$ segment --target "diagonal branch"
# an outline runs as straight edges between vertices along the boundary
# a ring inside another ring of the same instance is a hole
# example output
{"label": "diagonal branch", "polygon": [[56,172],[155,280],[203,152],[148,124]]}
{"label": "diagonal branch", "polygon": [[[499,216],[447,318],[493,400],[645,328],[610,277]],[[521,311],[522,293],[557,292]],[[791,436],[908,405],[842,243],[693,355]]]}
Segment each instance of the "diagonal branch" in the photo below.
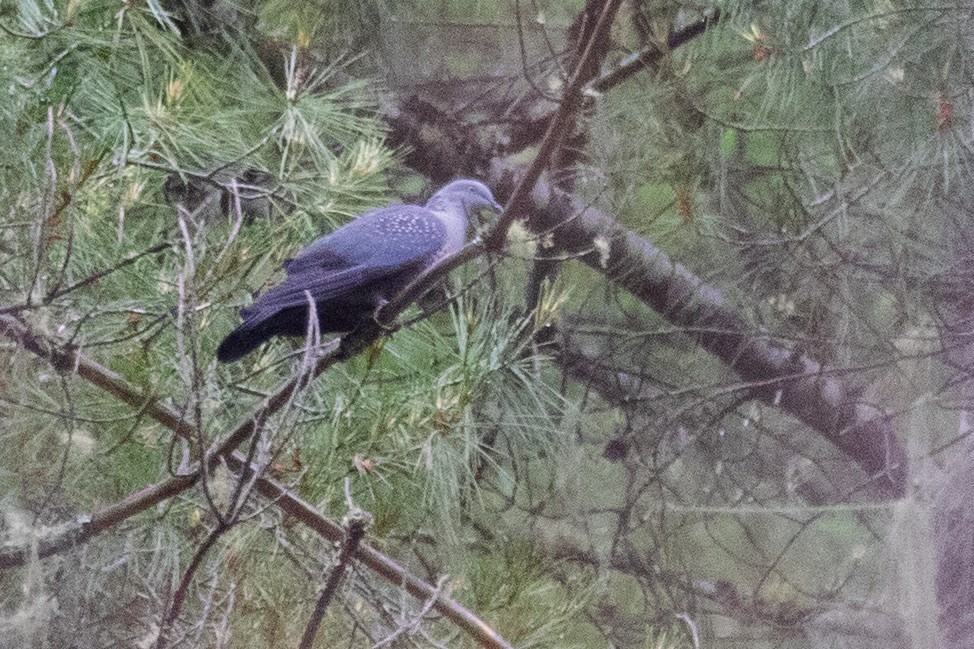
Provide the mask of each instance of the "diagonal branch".
{"label": "diagonal branch", "polygon": [[[605,93],[628,79],[643,69],[657,67],[665,54],[660,47],[654,44],[650,44],[640,50],[629,55],[619,62],[617,66],[594,79],[588,84],[587,88],[599,93]],[[702,34],[721,19],[721,13],[719,8],[714,8],[703,18],[689,25],[678,31],[671,33],[667,40],[667,49],[672,50],[683,45]]]}
{"label": "diagonal branch", "polygon": [[[795,416],[859,464],[871,480],[871,491],[882,497],[900,497],[905,491],[907,472],[906,454],[885,413],[858,400],[855,390],[837,376],[837,371],[826,367],[808,355],[796,353],[775,343],[767,334],[756,332],[740,312],[731,307],[717,288],[706,284],[681,264],[676,263],[644,237],[620,225],[613,217],[540,180],[530,196],[528,227],[538,234],[549,234],[556,249],[573,256],[629,292],[665,318],[694,336],[697,343],[754,386],[754,396]],[[515,163],[496,162],[489,181],[500,197],[518,185],[524,169]]]}
{"label": "diagonal branch", "polygon": [[[338,589],[353,557],[363,538],[367,527],[372,521],[371,515],[355,507],[346,517],[347,529],[336,561],[317,600],[315,609],[307,625],[299,647],[303,649],[311,649],[318,630],[327,608]],[[346,478],[346,487],[348,483]]]}
{"label": "diagonal branch", "polygon": [[[76,374],[131,406],[142,409],[146,414],[181,437],[193,439],[197,432],[175,410],[155,400],[147,405],[145,394],[122,377],[73,348],[63,348],[13,316],[0,314],[0,333],[16,342],[23,348],[48,361],[59,371]],[[24,565],[34,556],[44,558],[77,546],[133,516],[192,487],[199,478],[199,467],[191,471],[135,492],[120,502],[65,526],[58,535],[38,541],[36,550],[28,547],[0,547],[0,569]],[[438,593],[436,588],[413,575],[391,558],[368,545],[358,546],[355,556],[362,564],[394,585],[421,599],[435,599],[434,608],[484,647],[496,649],[511,649],[511,645],[480,618],[451,598]],[[250,474],[251,469],[234,444],[249,438],[257,421],[265,420],[286,403],[291,393],[302,384],[300,377],[289,380],[269,397],[208,456],[209,463],[217,463],[222,456],[233,471]],[[254,484],[257,491],[284,511],[330,541],[340,541],[345,535],[340,525],[323,516],[312,506],[272,479],[259,476]],[[352,336],[348,346],[320,359],[312,372],[313,377],[356,351],[366,338]]]}
{"label": "diagonal branch", "polygon": [[[565,133],[570,130],[577,113],[581,108],[586,86],[591,76],[588,71],[599,66],[604,49],[597,46],[608,34],[622,0],[607,0],[584,48],[562,98],[561,102],[540,143],[538,153],[530,166],[520,179],[518,186],[509,196],[501,216],[482,240],[475,240],[411,282],[391,301],[378,309],[375,318],[379,326],[385,326],[393,320],[394,316],[426,292],[442,277],[452,270],[488,251],[497,251],[503,248],[507,232],[516,218],[525,214],[533,187],[560,146]],[[404,118],[404,114],[399,111],[400,118]]]}
{"label": "diagonal branch", "polygon": [[531,191],[551,158],[560,145],[564,135],[571,127],[577,113],[582,107],[585,87],[589,80],[587,72],[596,61],[601,49],[597,45],[612,25],[621,0],[607,0],[564,93],[558,110],[544,134],[535,159],[520,178],[518,184],[506,202],[504,212],[485,238],[487,250],[498,251],[503,248],[507,232],[514,220],[527,214]]}

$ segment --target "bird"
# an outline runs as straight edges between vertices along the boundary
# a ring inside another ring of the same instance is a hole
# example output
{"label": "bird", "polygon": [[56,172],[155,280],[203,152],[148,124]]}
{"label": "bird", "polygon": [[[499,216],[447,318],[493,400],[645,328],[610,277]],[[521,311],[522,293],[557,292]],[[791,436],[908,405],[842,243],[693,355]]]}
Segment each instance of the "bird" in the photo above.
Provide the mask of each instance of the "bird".
{"label": "bird", "polygon": [[223,339],[217,350],[217,359],[222,362],[238,361],[274,336],[306,336],[308,329],[309,296],[314,301],[320,333],[347,333],[372,317],[376,309],[441,260],[462,248],[465,242],[469,215],[476,210],[487,208],[497,212],[502,212],[489,187],[474,179],[457,179],[442,187],[423,205],[393,205],[373,210],[319,238],[283,264],[286,278],[259,296],[253,304],[240,310],[242,323]]}

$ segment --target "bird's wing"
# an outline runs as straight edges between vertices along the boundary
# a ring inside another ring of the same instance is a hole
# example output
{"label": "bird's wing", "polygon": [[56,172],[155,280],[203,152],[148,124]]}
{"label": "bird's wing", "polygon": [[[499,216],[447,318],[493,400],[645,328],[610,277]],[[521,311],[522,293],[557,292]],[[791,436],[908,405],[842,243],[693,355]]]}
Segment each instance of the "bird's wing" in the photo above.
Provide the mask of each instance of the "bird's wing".
{"label": "bird's wing", "polygon": [[330,234],[317,240],[284,265],[288,275],[283,282],[267,291],[251,306],[240,311],[246,322],[255,324],[284,309],[306,305],[308,292],[316,303],[348,294],[375,281],[401,273],[414,274],[433,262],[443,246],[444,228],[439,219],[428,210],[415,206],[397,206],[372,211]]}
{"label": "bird's wing", "polygon": [[247,324],[254,325],[285,309],[307,306],[308,293],[317,304],[353,292],[360,287],[403,270],[403,265],[373,265],[371,266],[357,266],[338,271],[329,270],[317,271],[311,269],[289,275],[283,282],[263,293],[254,304],[241,310],[241,314]]}
{"label": "bird's wing", "polygon": [[398,205],[372,210],[332,232],[316,240],[286,263],[285,267],[289,274],[302,272],[310,268],[326,268],[335,270],[374,263],[377,258],[403,258],[423,256],[438,251],[443,241],[444,228],[441,221],[428,208],[412,205]]}

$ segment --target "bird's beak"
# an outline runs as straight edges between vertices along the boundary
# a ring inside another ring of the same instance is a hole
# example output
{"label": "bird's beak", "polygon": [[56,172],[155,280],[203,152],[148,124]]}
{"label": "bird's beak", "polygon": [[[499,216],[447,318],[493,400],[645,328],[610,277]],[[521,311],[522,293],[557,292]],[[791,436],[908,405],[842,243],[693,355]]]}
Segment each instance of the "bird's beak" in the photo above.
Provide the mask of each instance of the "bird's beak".
{"label": "bird's beak", "polygon": [[503,206],[500,204],[495,200],[494,200],[491,205],[490,207],[495,211],[499,213],[503,212]]}

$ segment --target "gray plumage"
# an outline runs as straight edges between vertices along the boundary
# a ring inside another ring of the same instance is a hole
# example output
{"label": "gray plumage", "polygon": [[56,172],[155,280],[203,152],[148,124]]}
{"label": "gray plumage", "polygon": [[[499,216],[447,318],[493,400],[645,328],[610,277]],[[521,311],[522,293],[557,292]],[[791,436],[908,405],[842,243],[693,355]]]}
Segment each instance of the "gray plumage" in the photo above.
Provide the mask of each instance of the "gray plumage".
{"label": "gray plumage", "polygon": [[464,245],[469,213],[480,208],[501,209],[486,186],[475,180],[464,179],[452,182],[440,189],[424,206],[410,205],[391,206],[371,211],[317,240],[284,265],[287,275],[284,281],[261,295],[252,306],[240,310],[244,322],[227,336],[218,348],[217,357],[222,362],[236,361],[273,336],[305,336],[307,330],[308,292],[315,303],[320,331],[324,333],[348,332],[372,315],[377,307],[400,291],[412,280],[444,258],[460,249]]}

